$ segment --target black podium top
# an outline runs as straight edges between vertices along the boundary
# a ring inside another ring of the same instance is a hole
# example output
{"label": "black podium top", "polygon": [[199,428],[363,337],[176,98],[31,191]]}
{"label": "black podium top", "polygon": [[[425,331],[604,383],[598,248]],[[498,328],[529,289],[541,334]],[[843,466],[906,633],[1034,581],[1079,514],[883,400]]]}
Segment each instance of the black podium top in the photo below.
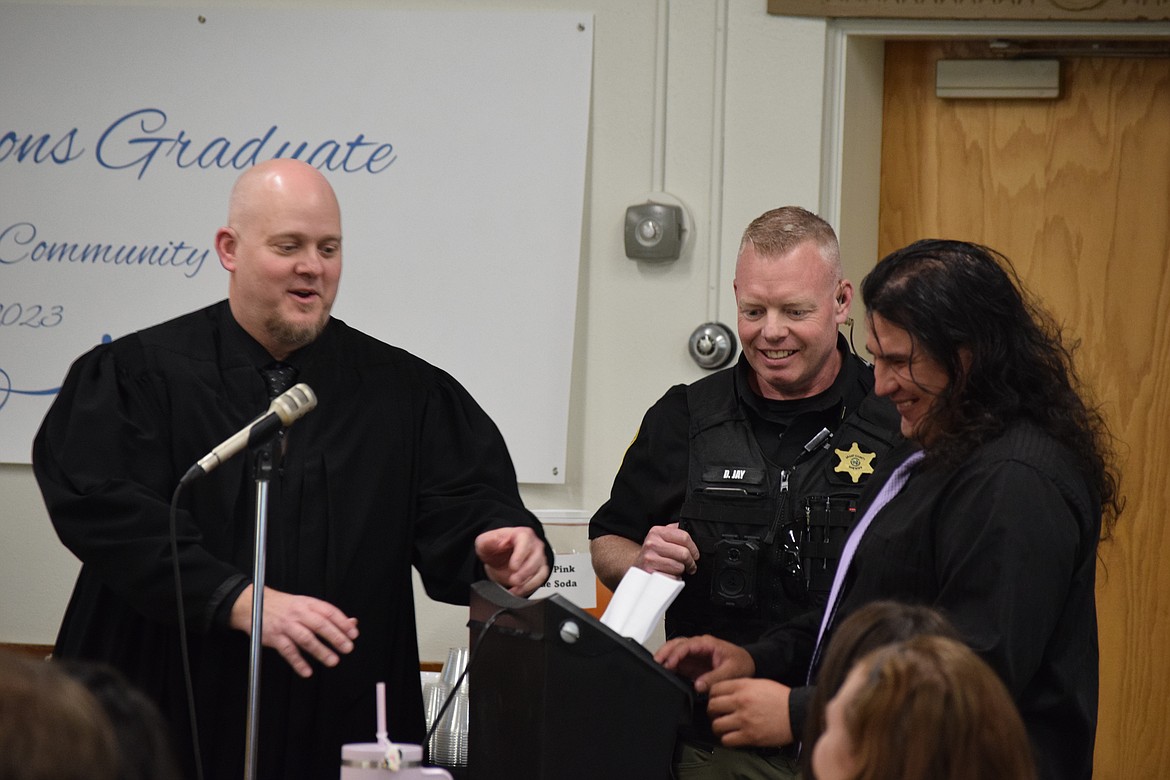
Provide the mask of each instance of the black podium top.
{"label": "black podium top", "polygon": [[468,743],[470,780],[531,778],[607,780],[668,778],[677,728],[691,720],[692,684],[656,663],[649,651],[636,642],[618,634],[559,594],[533,600],[515,597],[492,582],[473,584],[471,602],[471,667],[469,674],[470,712]]}

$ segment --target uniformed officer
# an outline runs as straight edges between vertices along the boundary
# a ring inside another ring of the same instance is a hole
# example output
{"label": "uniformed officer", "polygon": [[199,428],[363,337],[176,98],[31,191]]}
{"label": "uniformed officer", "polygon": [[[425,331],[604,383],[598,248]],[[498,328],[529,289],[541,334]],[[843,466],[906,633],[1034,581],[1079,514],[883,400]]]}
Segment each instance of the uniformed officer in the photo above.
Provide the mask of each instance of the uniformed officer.
{"label": "uniformed officer", "polygon": [[[854,286],[844,278],[836,235],[826,221],[799,207],[784,207],[765,212],[745,229],[738,255],[734,285],[742,354],[736,365],[688,385],[675,385],[649,409],[614,481],[611,496],[589,523],[593,564],[601,581],[614,589],[631,566],[681,577],[687,584],[666,615],[667,637],[711,634],[741,645],[756,640],[767,626],[823,610],[841,548],[853,520],[858,495],[877,462],[900,439],[898,414],[888,402],[873,395],[872,366],[853,354],[838,327],[848,321]],[[710,732],[701,728],[683,743],[675,771],[686,777],[745,777],[747,769],[716,770],[715,765],[762,762],[759,777],[782,777],[796,766],[786,756],[722,750]],[[803,683],[811,647],[793,649],[792,684]]]}

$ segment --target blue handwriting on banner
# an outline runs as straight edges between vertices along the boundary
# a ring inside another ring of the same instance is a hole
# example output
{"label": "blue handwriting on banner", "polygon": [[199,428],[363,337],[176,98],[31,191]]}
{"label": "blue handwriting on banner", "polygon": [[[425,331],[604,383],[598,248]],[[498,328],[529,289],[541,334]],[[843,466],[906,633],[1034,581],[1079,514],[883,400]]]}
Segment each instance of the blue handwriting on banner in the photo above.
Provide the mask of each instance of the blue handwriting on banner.
{"label": "blue handwriting on banner", "polygon": [[67,163],[79,158],[83,153],[84,149],[74,149],[74,144],[77,139],[78,128],[74,128],[55,140],[48,134],[37,136],[29,134],[22,138],[13,131],[9,131],[0,136],[0,163],[14,156],[17,162],[24,162],[31,159],[34,164],[40,164],[48,161],[60,165]]}
{"label": "blue handwriting on banner", "polygon": [[34,328],[52,328],[60,324],[64,319],[64,306],[60,304],[39,304],[4,303],[0,302],[0,327],[16,326]]}
{"label": "blue handwriting on banner", "polygon": [[182,130],[166,132],[168,119],[164,110],[145,108],[127,114],[116,120],[102,133],[95,151],[98,162],[104,167],[112,169],[136,169],[141,180],[157,157],[168,158],[179,168],[245,168],[265,159],[291,157],[330,171],[381,173],[396,160],[393,144],[368,141],[361,132],[348,141],[328,139],[312,144],[308,141],[274,140],[279,127],[273,124],[263,135],[235,141],[221,136],[199,142]]}
{"label": "blue handwriting on banner", "polygon": [[38,230],[31,222],[20,222],[0,228],[0,266],[13,265],[24,262],[51,264],[104,265],[134,267],[151,266],[183,269],[185,278],[193,278],[202,268],[211,253],[211,249],[194,247],[182,241],[170,241],[165,245],[140,245],[89,243],[37,240]]}
{"label": "blue handwriting on banner", "polygon": [[57,394],[61,388],[54,388],[43,390],[20,390],[12,388],[10,376],[3,368],[0,368],[0,410],[2,410],[12,395],[48,396]]}
{"label": "blue handwriting on banner", "polygon": [[[334,138],[310,140],[279,138],[279,125],[274,124],[261,134],[239,139],[218,136],[208,139],[195,139],[184,129],[168,130],[169,116],[159,108],[142,108],[128,113],[115,120],[101,132],[93,153],[97,161],[105,169],[136,171],[140,181],[157,161],[167,161],[180,169],[243,169],[264,160],[282,157],[300,159],[318,168],[334,172],[379,174],[398,159],[393,144],[369,140],[360,131],[345,141]],[[0,162],[65,165],[84,156],[79,127],[75,127],[61,134],[7,131],[0,135]]]}
{"label": "blue handwriting on banner", "polygon": [[[9,399],[13,395],[40,396],[51,396],[59,393],[60,387],[38,390],[21,390],[13,388],[10,376],[7,371],[0,367],[0,410],[3,410]],[[111,343],[112,337],[108,334],[104,334],[101,338],[101,343],[106,344]]]}

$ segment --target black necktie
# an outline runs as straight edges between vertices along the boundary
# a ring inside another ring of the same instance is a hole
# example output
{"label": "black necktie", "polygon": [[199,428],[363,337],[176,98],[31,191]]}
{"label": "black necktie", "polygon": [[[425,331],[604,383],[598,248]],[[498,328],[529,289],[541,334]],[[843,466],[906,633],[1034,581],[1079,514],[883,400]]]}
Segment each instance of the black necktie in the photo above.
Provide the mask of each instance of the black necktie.
{"label": "black necktie", "polygon": [[266,383],[270,400],[274,399],[294,385],[298,373],[295,367],[283,362],[277,361],[266,366],[260,370]]}
{"label": "black necktie", "polygon": [[[296,380],[298,371],[295,367],[280,361],[276,361],[260,369],[265,381],[268,391],[269,399],[272,400],[293,386]],[[286,428],[282,427],[277,434],[276,440],[279,444],[279,455],[283,455],[287,449]]]}

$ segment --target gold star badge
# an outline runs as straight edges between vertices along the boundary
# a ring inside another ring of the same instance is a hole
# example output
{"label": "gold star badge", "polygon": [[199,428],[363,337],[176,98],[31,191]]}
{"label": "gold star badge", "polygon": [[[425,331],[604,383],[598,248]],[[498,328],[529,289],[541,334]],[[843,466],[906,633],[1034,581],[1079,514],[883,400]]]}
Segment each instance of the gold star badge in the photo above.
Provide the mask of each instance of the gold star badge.
{"label": "gold star badge", "polygon": [[876,453],[864,453],[860,451],[858,443],[854,441],[849,450],[833,449],[840,459],[838,465],[834,468],[834,472],[846,472],[851,476],[853,483],[857,485],[862,475],[875,473],[871,463]]}

